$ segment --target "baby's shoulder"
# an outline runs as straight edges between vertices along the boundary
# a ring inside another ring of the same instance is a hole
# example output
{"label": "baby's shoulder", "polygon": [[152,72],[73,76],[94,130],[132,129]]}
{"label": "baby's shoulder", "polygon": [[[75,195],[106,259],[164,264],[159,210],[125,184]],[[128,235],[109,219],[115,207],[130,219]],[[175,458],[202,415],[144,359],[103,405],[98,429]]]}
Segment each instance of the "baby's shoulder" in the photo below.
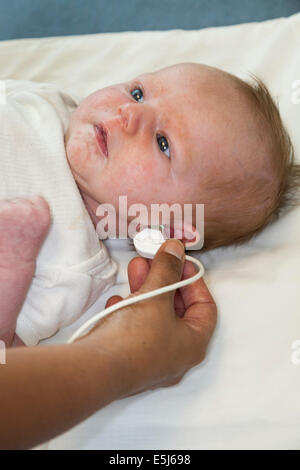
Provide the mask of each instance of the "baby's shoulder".
{"label": "baby's shoulder", "polygon": [[[53,83],[24,80],[8,79],[1,81],[2,99],[2,103],[16,109],[23,115],[35,119],[35,115],[47,116],[47,120],[59,119],[62,123],[66,132],[70,116],[79,104],[79,99],[71,95]],[[34,111],[34,114],[30,111]]]}
{"label": "baby's shoulder", "polygon": [[71,94],[52,83],[48,82],[40,82],[27,80],[7,79],[1,81],[1,89],[2,101],[9,100],[15,100],[21,103],[23,99],[27,102],[30,97],[37,97],[41,100],[47,102],[58,110],[59,112],[63,106],[70,109],[76,108],[81,100],[76,96],[71,96]]}

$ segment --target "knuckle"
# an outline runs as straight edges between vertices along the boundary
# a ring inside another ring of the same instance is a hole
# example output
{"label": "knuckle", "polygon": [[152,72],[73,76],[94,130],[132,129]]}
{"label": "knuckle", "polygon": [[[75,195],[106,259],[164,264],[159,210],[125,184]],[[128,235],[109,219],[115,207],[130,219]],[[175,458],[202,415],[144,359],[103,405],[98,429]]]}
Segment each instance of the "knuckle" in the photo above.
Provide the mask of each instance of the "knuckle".
{"label": "knuckle", "polygon": [[165,388],[174,386],[180,383],[183,377],[184,376],[179,376],[181,377],[175,377],[171,379],[168,379],[164,381],[160,384],[160,387]]}
{"label": "knuckle", "polygon": [[184,376],[178,376],[180,377],[174,378],[172,385],[176,385],[178,384],[182,381],[183,377]]}
{"label": "knuckle", "polygon": [[205,351],[202,347],[200,351],[199,349],[198,355],[199,363],[202,363],[206,358],[206,349]]}

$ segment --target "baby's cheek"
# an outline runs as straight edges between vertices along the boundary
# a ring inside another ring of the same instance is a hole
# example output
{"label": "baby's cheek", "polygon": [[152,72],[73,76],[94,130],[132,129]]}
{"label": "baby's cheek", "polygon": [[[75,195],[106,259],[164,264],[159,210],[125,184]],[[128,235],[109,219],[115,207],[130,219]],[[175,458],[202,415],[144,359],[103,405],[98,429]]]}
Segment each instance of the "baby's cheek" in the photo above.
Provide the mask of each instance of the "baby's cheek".
{"label": "baby's cheek", "polygon": [[85,119],[88,114],[89,107],[87,105],[86,107],[85,99],[76,109],[73,113],[71,119],[71,125],[75,127],[73,128],[78,128],[82,122],[85,122]]}
{"label": "baby's cheek", "polygon": [[83,170],[86,167],[89,156],[89,150],[88,146],[83,137],[82,133],[79,133],[74,136],[70,138],[67,144],[66,151],[68,160],[71,168],[78,172]]}
{"label": "baby's cheek", "polygon": [[79,143],[73,142],[69,142],[66,149],[67,156],[70,167],[76,171],[78,171],[81,165],[80,158],[80,157],[82,153],[81,148],[81,144]]}
{"label": "baby's cheek", "polygon": [[135,162],[134,164],[130,163],[126,165],[122,169],[119,174],[119,181],[123,181],[122,185],[128,196],[138,194],[142,196],[146,194],[150,186],[153,187],[153,185],[155,170],[152,165],[150,161],[142,162]]}

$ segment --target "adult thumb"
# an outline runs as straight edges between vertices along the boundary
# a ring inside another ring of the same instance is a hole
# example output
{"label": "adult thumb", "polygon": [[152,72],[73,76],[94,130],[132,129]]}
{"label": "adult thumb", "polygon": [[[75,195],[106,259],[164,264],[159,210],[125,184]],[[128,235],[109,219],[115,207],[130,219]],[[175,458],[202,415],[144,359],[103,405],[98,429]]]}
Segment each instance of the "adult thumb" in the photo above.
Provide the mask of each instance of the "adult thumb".
{"label": "adult thumb", "polygon": [[[181,280],[184,263],[184,246],[178,239],[170,239],[161,246],[152,262],[151,267],[145,282],[143,285],[143,291],[148,291],[172,284]],[[169,293],[173,298],[176,292],[173,291]]]}

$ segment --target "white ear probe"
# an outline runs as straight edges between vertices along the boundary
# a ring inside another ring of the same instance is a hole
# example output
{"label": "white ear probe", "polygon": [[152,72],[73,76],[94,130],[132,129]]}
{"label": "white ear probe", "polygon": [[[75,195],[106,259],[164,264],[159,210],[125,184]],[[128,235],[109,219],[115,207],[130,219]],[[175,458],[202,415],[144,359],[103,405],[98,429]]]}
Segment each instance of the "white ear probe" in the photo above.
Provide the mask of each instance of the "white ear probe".
{"label": "white ear probe", "polygon": [[165,236],[160,229],[146,228],[139,232],[135,236],[133,242],[136,250],[139,255],[146,258],[153,259],[156,253],[160,247],[166,240]]}
{"label": "white ear probe", "polygon": [[[198,268],[198,272],[193,276],[189,278],[167,286],[142,294],[124,300],[117,303],[95,315],[82,325],[71,337],[66,344],[72,344],[76,339],[84,334],[88,328],[107,315],[126,306],[145,300],[188,285],[200,279],[204,274],[205,270],[201,262],[193,257],[185,255],[185,259],[191,261]],[[137,252],[140,256],[153,259],[160,247],[166,240],[162,231],[158,229],[150,228],[146,228],[135,235],[133,242]]]}

